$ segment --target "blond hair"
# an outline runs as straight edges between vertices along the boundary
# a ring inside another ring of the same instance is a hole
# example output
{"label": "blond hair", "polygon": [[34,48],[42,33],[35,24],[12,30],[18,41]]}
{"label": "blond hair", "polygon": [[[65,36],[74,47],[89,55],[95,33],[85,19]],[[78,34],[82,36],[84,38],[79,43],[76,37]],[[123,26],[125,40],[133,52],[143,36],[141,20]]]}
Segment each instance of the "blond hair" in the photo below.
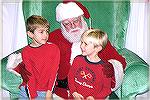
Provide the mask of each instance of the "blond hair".
{"label": "blond hair", "polygon": [[90,42],[92,42],[96,48],[97,45],[98,46],[102,46],[102,48],[106,48],[105,47],[107,43],[108,39],[107,33],[104,32],[99,29],[90,29],[86,31],[82,34],[81,39],[82,40],[89,38],[90,38]]}

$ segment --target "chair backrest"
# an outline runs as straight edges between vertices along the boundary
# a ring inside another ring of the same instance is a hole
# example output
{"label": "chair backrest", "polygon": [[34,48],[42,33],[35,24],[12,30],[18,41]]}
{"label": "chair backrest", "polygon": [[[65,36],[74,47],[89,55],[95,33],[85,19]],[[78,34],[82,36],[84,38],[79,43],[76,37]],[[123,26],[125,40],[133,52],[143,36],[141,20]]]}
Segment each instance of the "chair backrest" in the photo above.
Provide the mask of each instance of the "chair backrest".
{"label": "chair backrest", "polygon": [[[92,27],[95,28],[99,28],[107,33],[112,44],[118,49],[123,48],[125,44],[126,32],[127,28],[128,20],[130,9],[130,2],[128,1],[118,1],[120,2],[112,1],[86,1],[80,0],[83,5],[87,8],[90,14],[92,21]],[[49,20],[50,24],[51,24],[50,29],[52,31],[60,27],[55,18],[55,9],[58,3],[62,2],[60,1],[44,1],[46,0],[36,2],[32,2],[32,0],[30,1],[24,1],[23,4],[23,8],[25,19],[25,20],[30,16],[34,14],[42,15],[43,16],[47,19]]]}

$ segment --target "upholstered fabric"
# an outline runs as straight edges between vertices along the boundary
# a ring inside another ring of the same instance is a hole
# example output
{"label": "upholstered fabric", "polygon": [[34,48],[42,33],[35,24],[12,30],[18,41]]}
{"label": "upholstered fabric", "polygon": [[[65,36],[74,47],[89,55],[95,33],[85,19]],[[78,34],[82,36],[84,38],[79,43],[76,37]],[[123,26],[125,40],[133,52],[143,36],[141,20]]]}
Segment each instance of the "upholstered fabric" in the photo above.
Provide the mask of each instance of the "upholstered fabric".
{"label": "upholstered fabric", "polygon": [[124,56],[126,58],[127,66],[125,70],[125,73],[122,85],[119,89],[115,91],[118,96],[119,97],[123,99],[135,98],[135,96],[139,94],[139,95],[147,91],[148,91],[149,87],[149,80],[148,82],[149,76],[149,65],[142,59],[137,55],[131,51],[125,48],[123,49],[118,50],[118,52]]}
{"label": "upholstered fabric", "polygon": [[[148,81],[149,65],[137,55],[131,51],[127,50],[124,46],[125,42],[126,34],[128,19],[130,11],[130,2],[128,1],[124,2],[126,1],[121,2],[121,1],[117,2],[111,1],[102,1],[100,0],[91,2],[85,1],[80,0],[83,4],[88,9],[92,19],[92,27],[95,28],[99,28],[106,32],[107,32],[109,38],[111,42],[116,48],[120,54],[121,54],[126,58],[127,64],[125,71],[125,73],[122,85],[115,92],[120,99],[124,99],[135,98],[136,95],[141,94],[147,91],[148,89]],[[24,1],[23,4],[23,8],[25,20],[31,15],[34,14],[38,14],[43,16],[44,17],[49,20],[50,24],[51,24],[50,29],[52,31],[57,28],[60,27],[55,18],[55,10],[56,6],[60,1],[47,1],[43,0],[42,2],[40,1],[36,3],[31,1]],[[19,91],[18,87],[22,81],[21,77],[15,75],[11,73],[6,70],[7,58],[6,56],[5,58],[1,59],[1,71],[2,83],[1,85],[2,89],[9,90],[11,99],[18,98],[18,95]],[[30,44],[30,38],[29,40],[28,38],[29,42]]]}

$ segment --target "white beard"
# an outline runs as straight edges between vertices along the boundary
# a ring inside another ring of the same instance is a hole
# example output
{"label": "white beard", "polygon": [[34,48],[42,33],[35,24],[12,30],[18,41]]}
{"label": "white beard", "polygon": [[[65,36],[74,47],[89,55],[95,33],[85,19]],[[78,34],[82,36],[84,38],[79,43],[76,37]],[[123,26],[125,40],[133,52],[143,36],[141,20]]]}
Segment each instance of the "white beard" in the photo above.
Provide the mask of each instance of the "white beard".
{"label": "white beard", "polygon": [[72,44],[71,53],[70,64],[72,65],[74,59],[77,55],[81,55],[82,52],[80,47],[81,43],[82,42],[77,42]]}
{"label": "white beard", "polygon": [[[72,65],[74,59],[77,55],[81,55],[82,51],[81,53],[80,43],[81,45],[80,39],[82,34],[87,30],[88,30],[88,28],[87,24],[84,19],[85,18],[81,17],[82,27],[81,29],[79,28],[72,29],[70,32],[67,32],[65,28],[61,22],[61,27],[62,33],[65,39],[66,39],[71,43],[73,43],[71,49],[71,53],[70,64]],[[80,30],[77,32],[70,33],[74,30]]]}
{"label": "white beard", "polygon": [[[82,24],[82,28],[81,29],[77,27],[78,28],[73,29],[68,32],[66,30],[62,23],[61,24],[61,28],[63,36],[71,43],[81,42],[80,41],[81,36],[88,28],[87,24],[83,18],[82,16],[81,18],[82,22],[81,20]],[[72,33],[73,30],[80,30],[78,32],[74,32]]]}

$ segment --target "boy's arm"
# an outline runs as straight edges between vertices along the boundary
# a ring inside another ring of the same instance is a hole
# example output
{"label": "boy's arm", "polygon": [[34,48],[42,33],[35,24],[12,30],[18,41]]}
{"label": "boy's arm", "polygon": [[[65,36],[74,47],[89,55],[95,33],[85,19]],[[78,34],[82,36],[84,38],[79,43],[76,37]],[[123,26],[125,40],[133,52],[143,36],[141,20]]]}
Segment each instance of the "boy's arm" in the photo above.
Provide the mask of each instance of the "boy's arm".
{"label": "boy's arm", "polygon": [[75,58],[73,62],[72,66],[69,71],[68,76],[68,82],[70,93],[73,94],[73,93],[78,91],[76,91],[76,87],[74,86],[75,82],[74,72],[74,68],[75,70],[78,65],[78,63],[76,62],[78,62],[76,58]]}
{"label": "boy's arm", "polygon": [[106,78],[106,76],[102,76],[105,77],[103,79],[103,83],[102,88],[99,92],[99,90],[97,90],[97,95],[94,96],[93,94],[94,99],[95,98],[99,98],[100,96],[102,100],[103,99],[110,95],[112,91],[111,90],[111,78]]}
{"label": "boy's arm", "polygon": [[31,52],[26,51],[28,50],[23,49],[22,52],[22,56],[23,62],[25,66],[26,70],[28,70],[29,74],[30,73],[32,74],[28,76],[29,81],[28,79],[27,83],[27,87],[29,91],[28,93],[29,93],[30,100],[31,99],[35,99],[37,97],[36,86],[36,81],[33,70],[33,65],[32,67],[33,64],[30,60],[30,56]]}
{"label": "boy's arm", "polygon": [[49,61],[48,67],[50,64],[51,68],[50,71],[51,71],[50,73],[48,69],[49,77],[48,75],[49,79],[48,90],[51,91],[52,91],[55,84],[57,73],[59,67],[60,59],[60,51],[58,47],[59,46],[53,45],[53,50],[52,51],[48,51],[52,53],[51,59]]}

